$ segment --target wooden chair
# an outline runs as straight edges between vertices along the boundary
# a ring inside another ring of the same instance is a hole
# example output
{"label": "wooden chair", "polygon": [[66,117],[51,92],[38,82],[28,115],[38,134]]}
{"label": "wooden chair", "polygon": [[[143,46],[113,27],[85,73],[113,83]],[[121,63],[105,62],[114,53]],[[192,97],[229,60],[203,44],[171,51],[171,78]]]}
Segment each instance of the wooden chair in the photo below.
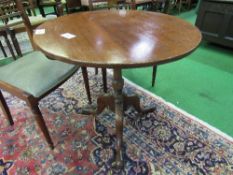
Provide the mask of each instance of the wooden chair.
{"label": "wooden chair", "polygon": [[67,13],[71,13],[77,10],[80,10],[81,8],[81,0],[66,0],[66,9]]}
{"label": "wooden chair", "polygon": [[186,6],[188,10],[189,9],[190,9],[192,4],[192,0],[169,0],[167,4],[168,4],[166,8],[166,12],[169,13],[170,13],[171,10],[174,9],[178,10],[178,13],[179,15],[182,9],[182,7]]}
{"label": "wooden chair", "polygon": [[82,7],[83,7],[89,10],[97,10],[106,9],[117,8],[117,9],[122,7],[125,6],[125,0],[81,0],[81,3]]}
{"label": "wooden chair", "polygon": [[191,0],[179,0],[177,1],[178,7],[178,14],[180,14],[181,10],[184,5],[188,7],[186,8],[189,9],[191,8]]}
{"label": "wooden chair", "polygon": [[81,0],[82,9],[83,8],[88,10],[92,10],[101,9],[107,8],[108,3],[107,0]]}
{"label": "wooden chair", "polygon": [[33,0],[22,0],[22,3],[25,9],[29,15],[30,16],[34,15],[35,16],[36,16],[35,5]]}
{"label": "wooden chair", "polygon": [[138,8],[136,7],[142,6],[146,7],[144,6],[150,6],[150,8],[153,4],[155,0],[126,0],[126,2],[131,8],[131,9],[135,10]]}
{"label": "wooden chair", "polygon": [[157,0],[153,1],[150,11],[151,10],[152,11],[166,13],[168,12],[168,8],[170,1],[171,0]]}
{"label": "wooden chair", "polygon": [[[25,26],[21,17],[17,18],[15,17],[13,18],[11,17],[6,19],[1,23],[0,24],[0,30],[5,27],[6,23],[8,28],[7,32],[10,36],[13,42],[13,44],[18,55],[22,56],[21,51],[16,38],[15,36],[17,32],[18,33],[25,32],[26,30]],[[35,6],[33,0],[22,0],[22,2],[24,9],[28,12],[29,18],[29,20],[33,29],[34,29],[38,26],[44,22],[48,20],[48,19],[43,17],[39,15],[36,15],[35,10]],[[5,14],[3,13],[8,13],[8,9],[3,7],[3,5],[6,0],[2,0],[0,3],[0,7],[1,11],[0,14],[1,16]],[[17,10],[15,5],[13,4],[8,5],[9,6],[9,10],[14,11],[14,10],[16,11]]]}
{"label": "wooden chair", "polygon": [[[38,106],[39,101],[44,97],[54,90],[63,83],[70,77],[78,70],[77,66],[60,62],[59,61],[49,60],[45,55],[38,51],[34,51],[23,56],[19,59],[7,65],[0,67],[0,105],[2,108],[3,112],[11,125],[14,123],[10,111],[8,107],[1,91],[2,90],[6,91],[16,96],[25,101],[30,108],[34,117],[46,140],[52,150],[54,148],[54,144],[52,140],[40,110]],[[8,11],[5,11],[5,14],[0,16],[0,17],[5,23],[5,29],[7,29],[10,25],[6,22],[10,19],[7,18],[12,18],[16,16],[21,16],[33,46],[32,34],[33,35],[32,27],[27,15],[26,14],[21,0],[2,0],[0,3],[6,7],[8,5],[13,3],[17,8],[17,9],[8,8]]]}
{"label": "wooden chair", "polygon": [[[36,0],[37,6],[39,9],[40,13],[44,18],[47,14],[45,12],[44,8],[47,7],[53,7],[54,9],[55,14],[57,15],[56,2],[56,0]],[[66,5],[66,0],[62,0],[61,2]]]}
{"label": "wooden chair", "polygon": [[48,14],[46,14],[44,8],[49,7],[53,7],[54,9],[55,14],[58,16],[59,14],[59,12],[57,12],[57,3],[61,2],[66,9],[66,12],[69,13],[73,11],[74,9],[82,7],[81,6],[81,1],[79,0],[58,0],[60,1],[56,0],[36,0],[37,4],[37,5],[42,16],[44,17]]}
{"label": "wooden chair", "polygon": [[[24,8],[28,13],[28,17],[32,27],[34,29],[40,25],[41,24],[45,22],[50,19],[40,16],[42,15],[36,15],[35,11],[35,7],[34,2],[33,0],[25,0],[21,2],[24,3]],[[9,18],[7,22],[8,26],[15,31],[15,33],[25,32],[26,30],[24,23],[22,22],[22,18]],[[15,9],[17,8],[12,5],[11,5],[12,7],[10,8]],[[2,25],[4,26],[5,24],[0,24],[0,28]],[[6,7],[5,10],[6,11],[7,11]],[[4,3],[5,0],[3,0]],[[25,5],[26,4],[28,5]]]}

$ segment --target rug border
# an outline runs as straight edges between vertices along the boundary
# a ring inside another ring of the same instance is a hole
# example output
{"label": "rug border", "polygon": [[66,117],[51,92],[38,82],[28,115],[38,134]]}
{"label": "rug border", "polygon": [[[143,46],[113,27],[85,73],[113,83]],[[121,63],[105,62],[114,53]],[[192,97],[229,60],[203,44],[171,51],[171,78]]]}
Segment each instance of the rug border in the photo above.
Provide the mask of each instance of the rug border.
{"label": "rug border", "polygon": [[[147,94],[156,98],[160,100],[171,107],[175,109],[176,111],[181,113],[193,120],[197,122],[203,126],[207,127],[208,128],[217,134],[221,136],[229,141],[233,143],[233,137],[225,133],[219,129],[198,118],[182,109],[181,109],[173,104],[167,101],[161,97],[156,95],[149,91],[136,84],[130,80],[125,77],[123,77],[126,82],[136,87],[141,91],[145,92]],[[112,75],[112,72],[111,73]]]}

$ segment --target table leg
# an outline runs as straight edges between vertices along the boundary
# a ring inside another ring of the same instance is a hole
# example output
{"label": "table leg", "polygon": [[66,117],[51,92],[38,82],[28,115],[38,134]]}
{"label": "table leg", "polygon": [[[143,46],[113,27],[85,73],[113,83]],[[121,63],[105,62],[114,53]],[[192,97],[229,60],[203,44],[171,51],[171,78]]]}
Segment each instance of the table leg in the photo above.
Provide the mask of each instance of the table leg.
{"label": "table leg", "polygon": [[103,83],[104,93],[107,93],[107,69],[106,68],[102,68],[102,77]]}
{"label": "table leg", "polygon": [[118,171],[122,169],[124,164],[123,161],[122,145],[123,143],[123,120],[124,110],[126,110],[128,106],[133,106],[139,113],[144,114],[149,112],[153,112],[156,108],[152,107],[146,109],[142,109],[140,106],[140,99],[137,95],[132,96],[128,96],[123,94],[122,90],[123,90],[124,83],[124,79],[122,77],[122,71],[120,68],[116,68],[114,69],[113,70],[113,81],[112,85],[114,90],[114,96],[105,95],[103,96],[98,97],[97,102],[97,110],[90,113],[90,114],[95,115],[97,115],[101,113],[105,108],[109,108],[110,110],[114,112],[115,110],[116,124],[115,122],[116,128],[116,134],[117,138],[116,149],[116,160],[112,165],[113,169]]}
{"label": "table leg", "polygon": [[117,138],[116,153],[116,162],[112,165],[117,168],[122,168],[123,164],[122,153],[122,149],[123,131],[123,97],[122,90],[124,85],[124,81],[122,77],[122,71],[120,68],[116,68],[114,69],[113,70],[113,84],[115,103],[115,107],[116,125],[116,134]]}
{"label": "table leg", "polygon": [[89,83],[87,69],[86,67],[81,67],[83,77],[85,86],[86,92],[88,99],[89,104],[91,104],[92,103],[90,91]]}
{"label": "table leg", "polygon": [[154,87],[156,77],[157,69],[157,65],[154,65],[153,67],[152,80],[152,87]]}

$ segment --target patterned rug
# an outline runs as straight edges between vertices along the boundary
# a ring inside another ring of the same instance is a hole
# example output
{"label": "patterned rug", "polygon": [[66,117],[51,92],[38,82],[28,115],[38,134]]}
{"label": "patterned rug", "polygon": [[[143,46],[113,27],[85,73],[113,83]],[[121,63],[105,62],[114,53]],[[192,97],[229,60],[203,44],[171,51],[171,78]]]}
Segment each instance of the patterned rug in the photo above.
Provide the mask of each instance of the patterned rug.
{"label": "patterned rug", "polygon": [[[86,95],[82,77],[80,71],[62,86],[45,98],[41,100],[40,107],[51,135],[55,144],[55,149],[51,151],[34,121],[31,113],[25,103],[5,92],[4,93],[14,118],[15,124],[13,127],[9,126],[4,116],[0,112],[0,175],[5,175],[9,174],[14,175],[61,175],[65,174],[72,175],[113,175],[117,174],[122,175],[158,175],[156,174],[168,175],[172,174],[177,175],[233,175],[233,140],[217,133],[205,125],[194,119],[193,117],[161,99],[146,92],[134,85],[127,82],[125,83],[124,92],[128,94],[136,94],[140,96],[143,106],[156,105],[156,112],[141,116],[132,108],[126,109],[124,119],[124,171],[115,171],[111,169],[111,164],[115,157],[115,150],[114,148],[116,139],[114,131],[114,114],[107,110],[97,117],[97,122],[95,122],[93,116],[81,115],[82,107],[87,104]],[[102,92],[102,83],[100,75],[94,75],[92,68],[89,72],[92,97],[95,100]],[[108,82],[110,90],[111,79],[111,75],[108,75]]]}

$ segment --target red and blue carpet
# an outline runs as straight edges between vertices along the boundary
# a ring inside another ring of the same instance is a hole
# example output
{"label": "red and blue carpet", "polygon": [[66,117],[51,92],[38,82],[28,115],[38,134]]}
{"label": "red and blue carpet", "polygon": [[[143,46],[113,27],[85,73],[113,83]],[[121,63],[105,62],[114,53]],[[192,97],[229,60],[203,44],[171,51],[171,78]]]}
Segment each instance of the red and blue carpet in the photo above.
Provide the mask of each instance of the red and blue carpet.
{"label": "red and blue carpet", "polygon": [[[35,175],[39,174],[44,175],[61,175],[65,174],[72,175],[110,175],[114,174],[139,175],[154,175],[161,174],[168,175],[172,174],[177,175],[203,175],[207,174],[214,175],[233,175],[233,142],[231,138],[220,134],[215,130],[207,125],[197,120],[193,117],[161,99],[142,90],[138,87],[128,82],[125,83],[124,91],[128,94],[136,94],[140,96],[143,106],[157,105],[156,111],[143,116],[138,117],[138,113],[134,109],[130,108],[125,112],[124,123],[124,171],[119,173],[112,170],[110,165],[114,159],[115,153],[114,146],[115,142],[114,127],[114,114],[106,110],[98,118],[95,124],[93,117],[80,114],[82,107],[87,104],[86,95],[82,78],[80,71],[62,86],[41,101],[40,106],[47,125],[52,136],[53,140],[56,145],[53,151],[50,150],[40,131],[36,125],[30,111],[27,107],[25,103],[7,93],[4,93],[8,104],[14,117],[15,125],[9,127],[4,116],[0,112],[0,175]],[[101,75],[94,75],[92,70],[89,74],[93,100],[102,93]],[[111,83],[111,75],[108,76],[109,84]]]}

